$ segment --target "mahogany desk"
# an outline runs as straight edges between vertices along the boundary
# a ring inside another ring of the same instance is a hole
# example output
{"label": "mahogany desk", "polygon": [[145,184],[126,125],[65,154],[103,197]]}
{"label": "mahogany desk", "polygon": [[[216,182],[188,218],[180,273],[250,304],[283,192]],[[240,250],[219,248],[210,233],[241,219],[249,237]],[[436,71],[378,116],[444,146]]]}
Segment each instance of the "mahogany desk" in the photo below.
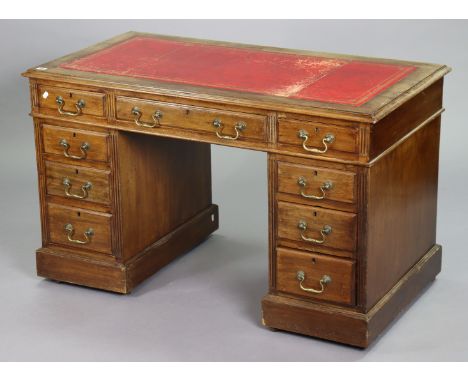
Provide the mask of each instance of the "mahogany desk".
{"label": "mahogany desk", "polygon": [[218,228],[218,209],[211,199],[210,143],[268,152],[269,210],[269,291],[262,301],[263,325],[363,347],[367,346],[435,277],[441,268],[441,247],[435,243],[439,140],[442,105],[443,76],[450,71],[448,66],[318,53],[144,34],[131,32],[81,51],[28,70],[36,142],[43,245],[36,254],[38,276],[127,294],[137,285],[179,255],[190,250]]}

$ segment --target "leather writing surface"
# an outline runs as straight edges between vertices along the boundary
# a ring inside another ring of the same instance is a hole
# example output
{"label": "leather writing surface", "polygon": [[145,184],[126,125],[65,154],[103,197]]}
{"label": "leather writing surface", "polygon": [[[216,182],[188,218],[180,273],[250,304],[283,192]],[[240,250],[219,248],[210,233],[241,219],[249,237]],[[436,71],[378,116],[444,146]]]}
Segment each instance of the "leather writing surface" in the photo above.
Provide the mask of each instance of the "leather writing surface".
{"label": "leather writing surface", "polygon": [[135,37],[84,57],[59,65],[67,69],[121,76],[127,76],[169,82],[248,92],[355,106],[360,106],[403,78],[417,68],[411,66],[346,59],[329,58],[299,54],[274,52],[245,48],[222,46],[212,44],[171,40],[154,37]]}

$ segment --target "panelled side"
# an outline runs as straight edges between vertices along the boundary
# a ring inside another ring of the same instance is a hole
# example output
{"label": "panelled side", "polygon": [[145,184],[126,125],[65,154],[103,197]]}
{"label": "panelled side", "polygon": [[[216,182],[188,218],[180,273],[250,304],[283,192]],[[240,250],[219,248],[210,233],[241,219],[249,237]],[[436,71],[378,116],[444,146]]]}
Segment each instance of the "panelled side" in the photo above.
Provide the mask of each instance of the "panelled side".
{"label": "panelled side", "polygon": [[124,262],[136,255],[155,242],[211,205],[211,153],[209,144],[156,137],[151,135],[120,132],[117,141],[118,163],[118,181],[122,227],[123,252],[122,256]]}
{"label": "panelled side", "polygon": [[368,185],[367,216],[367,247],[365,287],[366,293],[365,307],[370,308],[393,287],[416,262],[435,244],[436,232],[437,194],[440,116],[419,129],[367,169]]}

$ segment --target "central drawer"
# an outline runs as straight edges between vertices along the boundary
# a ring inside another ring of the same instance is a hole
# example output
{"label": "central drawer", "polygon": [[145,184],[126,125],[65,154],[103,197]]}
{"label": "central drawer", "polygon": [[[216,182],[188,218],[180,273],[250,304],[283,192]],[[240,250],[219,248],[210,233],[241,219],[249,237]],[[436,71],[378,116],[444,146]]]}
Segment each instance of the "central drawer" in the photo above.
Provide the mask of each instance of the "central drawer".
{"label": "central drawer", "polygon": [[143,128],[159,128],[170,127],[181,128],[210,134],[222,141],[227,140],[233,140],[266,141],[267,116],[263,115],[214,109],[174,103],[118,96],[116,100],[116,117],[118,121],[130,122],[136,126]]}
{"label": "central drawer", "polygon": [[49,203],[47,209],[49,233],[49,241],[56,244],[76,247],[82,249],[95,251],[108,254],[112,254],[111,241],[111,214],[96,212]]}
{"label": "central drawer", "polygon": [[295,204],[284,202],[278,202],[278,210],[277,214],[278,224],[278,238],[294,241],[299,248],[320,251],[330,248],[351,252],[355,251],[356,243],[357,220],[355,214],[328,209]]}

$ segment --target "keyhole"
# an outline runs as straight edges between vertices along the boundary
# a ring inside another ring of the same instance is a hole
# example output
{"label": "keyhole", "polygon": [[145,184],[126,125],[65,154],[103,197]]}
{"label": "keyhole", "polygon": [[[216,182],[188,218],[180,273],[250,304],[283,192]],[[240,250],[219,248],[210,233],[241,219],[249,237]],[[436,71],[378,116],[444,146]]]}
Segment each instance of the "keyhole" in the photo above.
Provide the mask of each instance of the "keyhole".
{"label": "keyhole", "polygon": [[73,96],[71,92],[69,94],[69,98],[72,98]]}
{"label": "keyhole", "polygon": [[81,215],[81,213],[79,212],[77,212],[77,216],[80,217]]}
{"label": "keyhole", "polygon": [[313,173],[315,177],[316,176],[318,175],[318,171],[314,171]]}
{"label": "keyhole", "polygon": [[77,175],[78,175],[79,172],[78,169],[75,169],[76,176]]}
{"label": "keyhole", "polygon": [[315,133],[318,133],[319,132],[319,128],[317,127],[315,127],[314,131],[315,129]]}
{"label": "keyhole", "polygon": [[313,213],[314,218],[315,217],[317,216],[317,212],[315,210]]}
{"label": "keyhole", "polygon": [[76,137],[76,133],[72,133],[74,134],[71,136]]}
{"label": "keyhole", "polygon": [[312,258],[312,263],[315,264],[316,264],[316,259],[314,258]]}

